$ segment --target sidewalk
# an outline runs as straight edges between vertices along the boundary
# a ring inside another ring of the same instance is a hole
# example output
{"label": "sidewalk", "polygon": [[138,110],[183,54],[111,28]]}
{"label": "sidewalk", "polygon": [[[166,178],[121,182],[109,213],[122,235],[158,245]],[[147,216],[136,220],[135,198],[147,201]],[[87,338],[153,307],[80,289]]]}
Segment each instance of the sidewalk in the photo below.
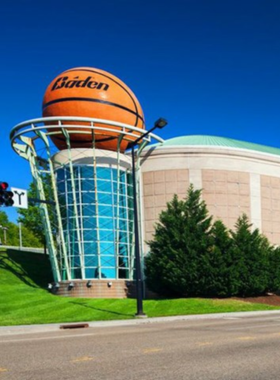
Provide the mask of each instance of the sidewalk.
{"label": "sidewalk", "polygon": [[119,326],[124,326],[157,323],[163,323],[175,321],[186,320],[220,319],[235,318],[244,318],[260,316],[280,316],[280,310],[274,310],[270,311],[262,311],[242,312],[220,313],[210,314],[190,315],[163,317],[149,318],[138,318],[126,320],[80,322],[70,323],[72,322],[48,324],[29,325],[7,326],[0,326],[0,336],[14,335],[35,333],[61,331],[60,327],[69,325],[73,326],[83,324],[87,324],[91,328],[99,328]]}

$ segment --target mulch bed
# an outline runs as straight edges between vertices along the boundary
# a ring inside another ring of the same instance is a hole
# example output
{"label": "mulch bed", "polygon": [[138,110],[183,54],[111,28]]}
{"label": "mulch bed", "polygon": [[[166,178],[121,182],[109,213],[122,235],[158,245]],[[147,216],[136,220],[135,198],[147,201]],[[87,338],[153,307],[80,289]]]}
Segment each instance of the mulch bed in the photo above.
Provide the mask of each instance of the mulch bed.
{"label": "mulch bed", "polygon": [[242,298],[238,297],[234,297],[234,299],[246,302],[266,304],[274,306],[280,306],[280,296],[275,294],[267,294],[269,295],[254,297],[246,297]]}

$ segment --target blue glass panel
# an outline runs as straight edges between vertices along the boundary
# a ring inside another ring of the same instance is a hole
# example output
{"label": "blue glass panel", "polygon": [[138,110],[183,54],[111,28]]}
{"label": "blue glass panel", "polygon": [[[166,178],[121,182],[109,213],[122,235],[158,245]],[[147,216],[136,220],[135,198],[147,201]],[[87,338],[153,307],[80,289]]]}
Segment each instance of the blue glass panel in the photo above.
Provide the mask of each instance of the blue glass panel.
{"label": "blue glass panel", "polygon": [[86,268],[85,271],[85,275],[86,279],[98,278],[96,274],[97,274],[97,267],[93,267],[91,268]]}
{"label": "blue glass panel", "polygon": [[104,241],[112,241],[113,243],[114,239],[114,232],[109,230],[100,230],[99,233],[99,237],[101,242]]}
{"label": "blue glass panel", "polygon": [[128,246],[127,244],[121,243],[119,246],[119,255],[123,258],[121,259],[125,260],[125,257],[128,256]]}
{"label": "blue glass panel", "polygon": [[93,166],[82,166],[80,169],[80,174],[82,178],[93,178],[94,176],[94,170]]}
{"label": "blue glass panel", "polygon": [[64,169],[60,168],[62,169],[58,169],[56,172],[56,180],[57,182],[62,181],[64,181],[65,177],[65,174]]}
{"label": "blue glass panel", "polygon": [[127,194],[130,199],[133,200],[133,187],[131,186],[127,186]]}
{"label": "blue glass panel", "polygon": [[84,191],[94,191],[95,187],[95,184],[93,180],[82,180],[81,183],[81,190]]}
{"label": "blue glass panel", "polygon": [[101,255],[105,254],[106,255],[115,255],[115,247],[114,242],[106,242],[102,241],[104,242],[100,242],[100,247]]}
{"label": "blue glass panel", "polygon": [[[127,209],[123,207],[121,207],[119,206],[117,211],[117,209],[116,205],[114,208],[115,215],[117,215],[121,218],[124,219],[126,219],[127,215]],[[118,214],[117,213],[118,211]]]}
{"label": "blue glass panel", "polygon": [[71,178],[70,171],[69,167],[67,167],[64,169],[65,175],[64,173],[65,177],[66,178],[68,179]]}
{"label": "blue glass panel", "polygon": [[87,217],[83,218],[83,228],[86,229],[92,229],[96,228],[97,224],[96,218],[94,217],[90,217],[86,218]]}
{"label": "blue glass panel", "polygon": [[120,178],[121,182],[126,183],[126,172],[122,171],[120,173]]}
{"label": "blue glass panel", "polygon": [[112,218],[104,217],[99,217],[99,228],[102,229],[113,229],[114,227],[113,219]]}
{"label": "blue glass panel", "polygon": [[85,267],[96,267],[98,264],[98,260],[97,256],[86,256],[84,257]]}
{"label": "blue glass panel", "polygon": [[116,273],[115,269],[102,268],[101,270],[102,276],[102,278],[115,279],[116,277]]}
{"label": "blue glass panel", "polygon": [[97,187],[98,191],[105,192],[109,192],[110,194],[111,190],[111,183],[110,181],[106,181],[98,179],[97,182]]}
{"label": "blue glass panel", "polygon": [[119,229],[123,231],[127,231],[127,221],[124,219],[119,219]]}
{"label": "blue glass panel", "polygon": [[106,167],[98,167],[97,170],[97,178],[100,179],[104,179],[111,180],[111,169]]}
{"label": "blue glass panel", "polygon": [[[119,171],[119,182],[125,183],[126,181],[126,172],[124,171]],[[118,181],[118,174],[117,169],[113,169],[113,181],[116,182]]]}
{"label": "blue glass panel", "polygon": [[127,243],[127,233],[125,232],[120,232],[119,235],[119,241],[125,243]]}
{"label": "blue glass panel", "polygon": [[83,232],[83,238],[84,242],[88,242],[97,240],[97,230],[91,229],[84,229]]}
{"label": "blue glass panel", "polygon": [[80,166],[74,166],[73,169],[74,178],[77,178],[79,175],[80,170]]}
{"label": "blue glass panel", "polygon": [[72,230],[71,233],[74,239],[71,241],[70,242],[70,255],[74,256],[79,254],[79,245],[77,241],[77,237],[76,232],[75,230]]}
{"label": "blue glass panel", "polygon": [[113,181],[117,181],[117,176],[118,172],[117,169],[112,169],[112,171]]}
{"label": "blue glass panel", "polygon": [[78,267],[80,267],[81,263],[80,262],[80,257],[77,255],[73,256],[70,256],[71,268]]}
{"label": "blue glass panel", "polygon": [[95,203],[95,193],[93,192],[83,192],[81,193],[82,199],[82,203],[91,203],[89,204]]}
{"label": "blue glass panel", "polygon": [[110,193],[105,193],[99,192],[98,195],[98,202],[101,204],[107,204],[111,205],[112,203],[112,194]]}
{"label": "blue glass panel", "polygon": [[69,204],[73,204],[73,193],[72,192],[68,192],[67,195],[67,203]]}
{"label": "blue glass panel", "polygon": [[119,204],[121,206],[126,206],[126,198],[125,194],[119,194],[119,195],[118,197],[117,193],[114,193],[114,204],[117,205]]}
{"label": "blue glass panel", "polygon": [[106,216],[113,217],[113,207],[111,206],[103,205],[99,205],[98,210],[100,216]]}
{"label": "blue glass panel", "polygon": [[115,257],[113,256],[108,256],[102,255],[101,258],[101,267],[111,267],[115,268],[116,262]]}
{"label": "blue glass panel", "polygon": [[57,186],[58,190],[63,191],[64,193],[65,189],[65,181],[63,180],[59,180],[61,181],[57,181]]}
{"label": "blue glass panel", "polygon": [[118,193],[118,189],[120,188],[120,183],[118,188],[118,183],[117,182],[113,182],[112,186],[113,184],[113,192],[114,194]]}
{"label": "blue glass panel", "polygon": [[93,235],[93,240],[89,242],[84,242],[83,247],[84,245],[84,254],[87,255],[97,255],[97,250],[98,248],[96,240],[96,236]]}
{"label": "blue glass panel", "polygon": [[96,207],[93,203],[92,205],[83,205],[82,208],[82,212],[84,216],[94,216],[96,213]]}
{"label": "blue glass panel", "polygon": [[68,205],[67,210],[67,214],[69,219],[70,218],[74,216],[75,216],[75,210],[73,205],[69,206],[71,205]]}
{"label": "blue glass panel", "polygon": [[64,205],[66,204],[66,201],[65,194],[58,194],[58,198],[60,206],[60,208],[64,207],[65,209]]}
{"label": "blue glass panel", "polygon": [[133,182],[132,174],[128,172],[127,173],[127,181],[128,185],[132,186]]}

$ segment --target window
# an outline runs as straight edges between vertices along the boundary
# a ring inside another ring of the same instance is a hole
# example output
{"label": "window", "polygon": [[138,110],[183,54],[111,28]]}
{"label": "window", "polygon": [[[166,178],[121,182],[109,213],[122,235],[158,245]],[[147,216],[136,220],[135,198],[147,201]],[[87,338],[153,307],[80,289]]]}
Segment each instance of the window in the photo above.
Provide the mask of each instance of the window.
{"label": "window", "polygon": [[[130,266],[132,262],[131,257],[132,252],[133,206],[131,175],[127,171],[109,167],[95,167],[88,165],[78,165],[73,168],[74,177],[71,181],[71,171],[69,167],[61,168],[56,171],[58,193],[60,201],[60,206],[65,208],[61,214],[71,273],[73,277],[79,279],[84,271],[86,279],[99,278],[115,279],[120,278],[129,278],[129,274],[133,275],[133,270]],[[65,273],[61,276],[65,279]]]}

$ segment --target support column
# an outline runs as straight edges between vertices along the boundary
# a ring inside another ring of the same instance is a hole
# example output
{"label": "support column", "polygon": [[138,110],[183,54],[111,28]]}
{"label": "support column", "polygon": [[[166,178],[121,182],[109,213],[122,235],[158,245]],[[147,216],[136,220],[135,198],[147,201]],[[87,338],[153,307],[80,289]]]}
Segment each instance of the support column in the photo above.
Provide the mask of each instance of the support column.
{"label": "support column", "polygon": [[202,170],[200,169],[189,169],[189,180],[190,184],[193,184],[194,188],[195,189],[197,190],[202,189]]}
{"label": "support column", "polygon": [[255,173],[250,173],[250,200],[251,218],[251,222],[255,228],[262,230],[262,225],[261,204],[261,186],[260,175]]}

